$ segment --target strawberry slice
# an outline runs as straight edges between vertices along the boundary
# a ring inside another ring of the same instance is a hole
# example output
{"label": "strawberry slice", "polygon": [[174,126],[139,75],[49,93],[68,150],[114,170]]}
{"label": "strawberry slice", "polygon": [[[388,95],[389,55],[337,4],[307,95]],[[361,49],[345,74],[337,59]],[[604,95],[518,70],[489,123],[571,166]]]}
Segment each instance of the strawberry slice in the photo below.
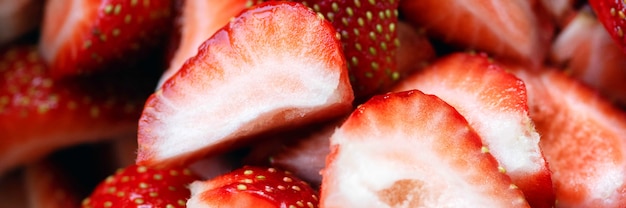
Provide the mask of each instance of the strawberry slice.
{"label": "strawberry slice", "polygon": [[555,199],[550,172],[539,145],[540,137],[536,131],[529,116],[526,92],[523,82],[497,65],[492,63],[485,54],[474,55],[463,53],[455,53],[439,59],[422,71],[407,78],[398,84],[394,91],[401,91],[417,89],[425,93],[436,95],[458,110],[460,114],[464,116],[482,139],[482,141],[513,181],[524,193],[531,207],[553,207]]}
{"label": "strawberry slice", "polygon": [[557,24],[560,23],[566,22],[566,19],[575,12],[575,6],[576,0],[539,0],[540,4],[542,5],[552,18]]}
{"label": "strawberry slice", "polygon": [[622,53],[621,49],[613,42],[601,23],[587,12],[581,10],[570,22],[557,37],[553,43],[550,57],[552,61],[560,67],[566,69],[568,74],[599,91],[611,100],[623,106],[626,106],[626,71],[626,54]]}
{"label": "strawberry slice", "polygon": [[248,0],[214,0],[210,1],[204,0],[185,0],[183,3],[181,16],[177,18],[180,29],[180,42],[170,62],[169,68],[165,71],[160,80],[158,85],[159,87],[179,70],[186,60],[192,57],[198,53],[198,49],[201,44],[209,38],[218,30],[228,23],[229,20],[240,13],[248,4]]}
{"label": "strawberry slice", "polygon": [[626,199],[623,194],[626,190],[626,114],[613,106],[594,91],[560,71],[554,70],[545,70],[539,73],[511,67],[519,77],[525,81],[528,90],[530,113],[538,131],[542,136],[540,143],[551,170],[556,194],[557,203],[558,207],[626,207]]}
{"label": "strawberry slice", "polygon": [[[143,81],[139,82],[133,77],[116,74],[97,77],[81,77],[76,79],[54,80],[48,72],[44,62],[39,56],[34,46],[16,46],[0,52],[0,131],[2,135],[0,142],[0,175],[8,169],[24,163],[33,161],[57,149],[82,143],[98,141],[129,133],[136,132],[138,119],[140,115],[140,104],[145,102],[148,92]],[[117,85],[111,85],[111,78],[115,78]]]}
{"label": "strawberry slice", "polygon": [[352,110],[353,93],[350,87],[346,63],[335,31],[330,24],[301,4],[290,2],[268,2],[250,8],[237,17],[203,44],[198,54],[186,62],[181,69],[147,100],[139,124],[137,164],[164,166],[188,163],[205,156],[219,154],[245,144],[247,139],[264,132],[276,131],[315,122],[341,115]]}
{"label": "strawberry slice", "polygon": [[529,207],[523,194],[500,169],[497,162],[481,142],[480,138],[467,122],[454,108],[432,95],[426,95],[419,91],[413,90],[376,96],[358,107],[335,133],[331,136],[331,152],[327,160],[327,164],[322,173],[323,177],[320,206],[325,207],[504,207]]}
{"label": "strawberry slice", "polygon": [[187,185],[198,179],[189,169],[174,168],[162,169],[158,170],[140,166],[133,165],[119,170],[113,175],[108,177],[98,185],[88,198],[85,198],[82,202],[82,207],[181,207],[185,205],[190,193]]}
{"label": "strawberry slice", "polygon": [[625,35],[626,31],[626,5],[623,1],[613,0],[589,0],[589,3],[593,9],[598,18],[610,35],[616,44],[621,48],[624,53],[626,53],[626,39]]}
{"label": "strawberry slice", "polygon": [[43,7],[43,1],[39,0],[13,0],[11,1],[0,1],[0,25],[0,46],[5,45],[27,34],[36,30],[40,26]]}
{"label": "strawberry slice", "polygon": [[256,207],[261,208],[292,207],[318,207],[318,200],[317,193],[305,182],[294,176],[289,172],[280,170],[273,168],[265,168],[250,166],[246,166],[241,168],[207,181],[196,181],[190,185],[192,195],[187,204],[188,207]]}
{"label": "strawberry slice", "polygon": [[539,66],[547,53],[544,46],[550,42],[552,35],[552,26],[543,24],[551,22],[539,18],[534,9],[538,5],[533,1],[522,0],[508,1],[488,0],[490,1],[476,0],[457,1],[449,0],[407,0],[401,2],[400,9],[406,20],[420,27],[424,27],[431,36],[459,46],[488,52],[495,56],[503,57],[534,66]]}
{"label": "strawberry slice", "polygon": [[43,57],[50,66],[53,77],[59,77],[80,74],[103,70],[111,70],[134,62],[152,51],[165,40],[166,36],[172,25],[171,17],[172,1],[168,0],[149,1],[129,0],[94,0],[88,1],[75,0],[71,1],[46,1],[44,18],[39,47]]}

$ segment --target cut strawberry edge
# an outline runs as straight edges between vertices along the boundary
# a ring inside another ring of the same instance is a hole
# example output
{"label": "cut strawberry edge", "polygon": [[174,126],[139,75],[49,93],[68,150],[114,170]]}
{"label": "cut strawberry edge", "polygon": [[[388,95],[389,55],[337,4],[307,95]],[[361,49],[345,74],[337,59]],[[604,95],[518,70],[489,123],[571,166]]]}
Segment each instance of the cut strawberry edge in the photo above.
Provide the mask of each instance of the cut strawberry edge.
{"label": "cut strawberry edge", "polygon": [[527,83],[531,115],[536,125],[538,132],[542,134],[541,146],[551,168],[558,207],[623,207],[626,203],[622,194],[626,189],[625,181],[626,169],[626,130],[626,115],[622,110],[617,108],[592,89],[555,68],[546,68],[539,73],[529,72],[523,68],[513,66],[509,66],[515,74]]}
{"label": "cut strawberry edge", "polygon": [[510,178],[499,170],[497,161],[485,149],[478,136],[472,129],[467,122],[456,110],[434,95],[426,95],[417,90],[407,91],[376,96],[358,107],[340,128],[331,136],[331,152],[328,157],[323,174],[320,207],[366,207],[375,204],[388,206],[429,207],[460,206],[493,207],[527,207],[528,205],[521,191],[512,184]]}
{"label": "cut strawberry edge", "polygon": [[454,53],[438,59],[423,70],[408,77],[397,85],[394,91],[401,91],[417,89],[425,93],[436,95],[458,110],[460,114],[464,116],[480,136],[482,141],[513,181],[524,193],[530,204],[534,207],[550,207],[554,205],[555,199],[549,168],[539,144],[540,138],[529,115],[526,91],[523,81],[512,74],[507,72],[500,66],[492,61],[483,53]]}
{"label": "cut strawberry edge", "polygon": [[181,22],[181,35],[180,43],[170,62],[168,69],[163,74],[157,86],[158,89],[166,80],[170,78],[179,70],[186,60],[196,55],[200,46],[218,30],[228,23],[230,19],[242,12],[247,6],[248,0],[231,0],[227,1],[219,0],[215,1],[197,0],[186,0],[183,4],[183,9],[182,16],[179,18]]}
{"label": "cut strawberry edge", "polygon": [[[137,163],[152,166],[165,166],[190,163],[199,158],[220,153],[244,144],[246,139],[258,134],[312,123],[339,116],[352,109],[353,96],[348,78],[346,62],[336,33],[329,23],[301,4],[290,2],[271,2],[258,5],[242,13],[203,44],[198,54],[186,62],[181,69],[147,100],[139,125]],[[264,83],[264,87],[249,87],[258,85]]]}

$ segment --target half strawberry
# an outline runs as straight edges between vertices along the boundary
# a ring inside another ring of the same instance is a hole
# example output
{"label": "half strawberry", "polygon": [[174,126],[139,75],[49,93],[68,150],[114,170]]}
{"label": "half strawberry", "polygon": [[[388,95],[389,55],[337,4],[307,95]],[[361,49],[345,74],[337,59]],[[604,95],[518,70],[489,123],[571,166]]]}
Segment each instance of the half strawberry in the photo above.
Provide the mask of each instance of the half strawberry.
{"label": "half strawberry", "polygon": [[135,63],[138,59],[146,58],[145,54],[149,54],[160,46],[171,26],[172,0],[143,1],[135,0],[72,0],[70,1],[47,1],[45,7],[44,18],[40,40],[39,49],[44,60],[48,63],[55,78],[106,70],[111,70]]}
{"label": "half strawberry", "polygon": [[201,46],[197,55],[186,62],[180,70],[147,100],[139,125],[138,141],[139,145],[137,163],[154,166],[167,166],[191,162],[204,156],[220,153],[245,144],[246,140],[261,133],[281,130],[339,116],[349,111],[352,107],[353,96],[348,77],[346,64],[336,32],[329,23],[301,4],[290,2],[270,2],[260,4],[245,11],[216,33]]}
{"label": "half strawberry", "polygon": [[419,91],[413,90],[376,96],[358,107],[335,133],[331,137],[331,149],[323,174],[320,206],[325,207],[529,207],[523,194],[500,169],[498,163],[481,142],[480,138],[464,118],[452,107],[433,95],[426,95]]}

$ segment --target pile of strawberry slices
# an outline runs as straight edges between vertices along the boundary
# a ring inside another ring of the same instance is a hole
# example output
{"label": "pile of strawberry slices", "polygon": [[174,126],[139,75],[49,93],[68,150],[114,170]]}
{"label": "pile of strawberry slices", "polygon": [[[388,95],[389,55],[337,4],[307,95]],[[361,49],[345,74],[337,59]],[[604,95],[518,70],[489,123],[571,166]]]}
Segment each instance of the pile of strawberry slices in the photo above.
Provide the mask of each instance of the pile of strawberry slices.
{"label": "pile of strawberry slices", "polygon": [[502,1],[454,0],[360,0],[342,1],[320,0],[280,1],[266,0],[84,0],[56,1],[18,0],[0,2],[0,202],[8,207],[62,207],[66,208],[143,207],[310,207],[626,207],[626,44],[626,3],[621,1],[523,0]]}

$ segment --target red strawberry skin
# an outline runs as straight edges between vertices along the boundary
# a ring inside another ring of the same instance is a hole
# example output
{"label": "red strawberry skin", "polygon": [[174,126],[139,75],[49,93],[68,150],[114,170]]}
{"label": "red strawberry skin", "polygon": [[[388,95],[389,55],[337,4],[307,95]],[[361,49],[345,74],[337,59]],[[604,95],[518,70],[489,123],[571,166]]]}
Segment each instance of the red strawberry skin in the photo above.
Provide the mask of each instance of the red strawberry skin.
{"label": "red strawberry skin", "polygon": [[626,5],[623,1],[617,0],[589,0],[589,3],[593,9],[599,20],[600,20],[615,42],[621,48],[624,53],[626,53],[626,37],[623,36],[626,34]]}
{"label": "red strawberry skin", "polygon": [[114,175],[108,177],[97,186],[90,196],[82,201],[82,208],[89,208],[118,207],[183,207],[190,195],[187,185],[198,179],[190,170],[179,168],[159,169],[161,170],[152,169],[142,166],[133,165],[117,171]]}
{"label": "red strawberry skin", "polygon": [[90,73],[96,71],[115,69],[133,63],[138,59],[145,58],[144,54],[149,53],[155,49],[164,41],[172,25],[172,11],[173,4],[171,0],[154,0],[150,1],[136,0],[75,0],[73,1],[47,1],[45,9],[44,18],[40,41],[39,49],[44,59],[49,64],[54,77],[59,77]]}
{"label": "red strawberry skin", "polygon": [[86,142],[93,142],[111,138],[118,135],[136,132],[136,124],[140,114],[140,109],[148,94],[145,87],[141,90],[143,81],[139,82],[133,79],[129,81],[126,76],[113,74],[117,85],[111,85],[110,75],[97,77],[82,77],[75,79],[54,80],[34,46],[14,46],[0,53],[0,131],[2,135],[0,142],[0,174],[8,169],[27,162],[31,162],[57,149]]}
{"label": "red strawberry skin", "polygon": [[266,207],[270,208],[279,207],[308,207],[313,208],[318,207],[318,200],[317,193],[305,182],[296,177],[289,172],[273,168],[266,168],[251,166],[246,166],[241,168],[207,181],[201,181],[195,182],[190,185],[192,196],[186,205],[189,207]]}

